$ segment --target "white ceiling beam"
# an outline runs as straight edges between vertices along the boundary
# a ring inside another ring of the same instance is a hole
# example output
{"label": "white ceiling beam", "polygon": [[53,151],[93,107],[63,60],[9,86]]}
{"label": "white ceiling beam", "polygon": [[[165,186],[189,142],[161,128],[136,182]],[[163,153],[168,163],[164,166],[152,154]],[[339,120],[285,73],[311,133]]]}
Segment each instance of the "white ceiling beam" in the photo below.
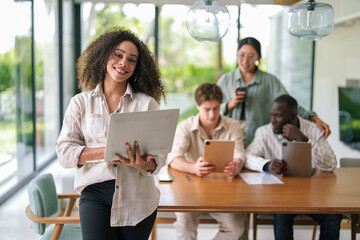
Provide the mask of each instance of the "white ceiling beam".
{"label": "white ceiling beam", "polygon": [[[115,3],[132,3],[136,4],[145,3],[151,3],[156,5],[159,6],[166,4],[180,4],[191,5],[197,0],[75,0],[76,3],[89,2],[94,2]],[[227,5],[240,5],[241,3],[256,4],[281,4],[288,5],[295,4],[293,3],[300,1],[298,0],[222,0],[223,3]]]}

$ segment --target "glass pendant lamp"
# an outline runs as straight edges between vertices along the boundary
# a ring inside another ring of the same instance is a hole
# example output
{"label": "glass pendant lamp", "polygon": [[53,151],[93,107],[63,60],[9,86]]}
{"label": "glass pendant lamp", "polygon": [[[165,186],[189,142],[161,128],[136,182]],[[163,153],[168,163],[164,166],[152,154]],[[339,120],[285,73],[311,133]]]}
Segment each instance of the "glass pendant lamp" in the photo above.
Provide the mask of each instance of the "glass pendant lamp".
{"label": "glass pendant lamp", "polygon": [[230,22],[230,15],[227,8],[221,1],[217,0],[199,0],[192,5],[188,12],[186,22],[187,27],[188,31],[192,37],[199,41],[211,41],[215,42],[219,41],[224,37],[227,32],[229,28]]}
{"label": "glass pendant lamp", "polygon": [[299,37],[300,40],[319,40],[323,37],[329,35],[332,31],[334,27],[334,10],[331,5],[324,3],[318,3],[314,0],[310,0],[307,2],[294,5],[290,10],[289,15],[289,21],[288,25],[289,31],[292,35]]}

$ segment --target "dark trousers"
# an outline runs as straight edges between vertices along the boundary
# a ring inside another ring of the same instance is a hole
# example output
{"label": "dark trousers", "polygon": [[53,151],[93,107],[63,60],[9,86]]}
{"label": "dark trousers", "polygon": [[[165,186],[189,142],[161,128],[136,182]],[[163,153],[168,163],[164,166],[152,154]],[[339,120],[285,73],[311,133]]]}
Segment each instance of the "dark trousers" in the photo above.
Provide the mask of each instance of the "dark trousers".
{"label": "dark trousers", "polygon": [[[340,223],[342,219],[342,215],[338,214],[309,214],[310,217],[315,221],[319,223],[320,227],[320,240],[339,240]],[[274,228],[275,240],[293,240],[293,229],[294,219],[297,214],[274,214]]]}
{"label": "dark trousers", "polygon": [[98,240],[102,239],[106,240],[110,239],[133,240],[148,240],[150,234],[157,215],[157,209],[149,216],[135,226],[114,227],[110,227],[110,218],[112,202],[115,185],[115,180],[111,180],[100,183],[97,183],[86,187],[82,192],[80,198],[80,217],[83,239],[86,240]]}

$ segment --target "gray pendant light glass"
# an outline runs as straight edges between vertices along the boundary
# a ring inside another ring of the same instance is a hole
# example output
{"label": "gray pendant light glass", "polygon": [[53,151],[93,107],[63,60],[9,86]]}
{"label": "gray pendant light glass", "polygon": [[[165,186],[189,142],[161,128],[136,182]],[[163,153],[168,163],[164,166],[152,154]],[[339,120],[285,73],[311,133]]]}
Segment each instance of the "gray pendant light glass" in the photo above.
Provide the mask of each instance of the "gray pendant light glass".
{"label": "gray pendant light glass", "polygon": [[230,15],[226,6],[221,1],[217,0],[199,0],[192,5],[188,12],[186,22],[188,31],[192,37],[199,41],[211,41],[215,42],[220,41],[224,37],[227,32],[229,28],[230,22]]}
{"label": "gray pendant light glass", "polygon": [[288,27],[291,34],[298,37],[302,40],[319,40],[323,37],[329,35],[333,31],[334,25],[334,10],[331,5],[324,3],[318,3],[313,0],[309,0],[308,2],[294,5],[290,10],[289,15],[289,23]]}

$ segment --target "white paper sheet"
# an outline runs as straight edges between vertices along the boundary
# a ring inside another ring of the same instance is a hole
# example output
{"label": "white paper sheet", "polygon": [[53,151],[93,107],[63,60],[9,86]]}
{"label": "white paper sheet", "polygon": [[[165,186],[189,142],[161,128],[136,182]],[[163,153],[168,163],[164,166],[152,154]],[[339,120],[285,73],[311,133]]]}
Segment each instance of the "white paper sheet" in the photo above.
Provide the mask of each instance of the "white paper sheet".
{"label": "white paper sheet", "polygon": [[251,184],[285,184],[280,179],[273,175],[274,174],[263,172],[259,172],[261,173],[240,173],[240,177],[242,177],[245,182],[250,185]]}

